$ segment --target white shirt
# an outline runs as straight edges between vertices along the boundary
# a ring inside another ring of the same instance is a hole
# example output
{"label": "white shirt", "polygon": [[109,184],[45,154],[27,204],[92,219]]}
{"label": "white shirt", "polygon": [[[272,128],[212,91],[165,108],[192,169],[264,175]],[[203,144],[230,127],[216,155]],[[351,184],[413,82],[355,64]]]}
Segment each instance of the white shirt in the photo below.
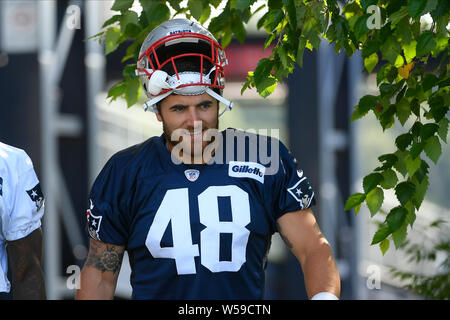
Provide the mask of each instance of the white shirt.
{"label": "white shirt", "polygon": [[6,242],[20,239],[25,237],[41,226],[41,221],[44,211],[44,200],[36,174],[31,160],[25,151],[5,144],[0,142],[0,292],[10,292],[10,284],[7,278],[7,263]]}

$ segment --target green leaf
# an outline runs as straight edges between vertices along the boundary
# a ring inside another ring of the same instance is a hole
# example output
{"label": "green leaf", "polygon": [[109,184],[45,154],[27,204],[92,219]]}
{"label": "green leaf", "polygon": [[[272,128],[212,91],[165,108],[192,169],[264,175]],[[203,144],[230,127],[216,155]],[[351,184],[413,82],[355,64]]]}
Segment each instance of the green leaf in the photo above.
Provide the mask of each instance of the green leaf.
{"label": "green leaf", "polygon": [[386,218],[386,222],[391,233],[394,232],[400,228],[403,224],[406,218],[408,212],[404,207],[400,206],[393,208],[389,213]]}
{"label": "green leaf", "polygon": [[438,131],[439,127],[439,125],[435,123],[427,123],[422,126],[420,132],[420,136],[422,140],[422,141],[426,140],[432,136],[434,135],[434,133]]}
{"label": "green leaf", "polygon": [[381,250],[383,257],[389,248],[390,244],[390,243],[388,239],[383,239],[385,240],[381,241],[380,246],[380,250]]}
{"label": "green leaf", "polygon": [[111,8],[111,10],[115,11],[119,11],[123,12],[131,8],[133,4],[134,0],[115,0],[113,5]]}
{"label": "green leaf", "polygon": [[397,175],[394,170],[390,169],[388,169],[382,172],[383,179],[384,180],[380,182],[380,186],[385,189],[389,189],[395,187],[398,181],[398,179]]}
{"label": "green leaf", "polygon": [[390,128],[394,125],[395,122],[394,115],[396,112],[396,106],[392,104],[391,104],[383,114],[381,115],[379,120],[383,130],[384,131]]}
{"label": "green leaf", "polygon": [[238,41],[241,43],[244,43],[247,34],[244,25],[240,19],[236,17],[235,18],[233,21],[232,28],[233,33]]}
{"label": "green leaf", "polygon": [[402,48],[401,46],[393,36],[389,36],[387,40],[382,44],[380,48],[382,53],[383,58],[388,61],[392,64],[395,64],[396,60],[398,56],[401,52]]}
{"label": "green leaf", "polygon": [[139,98],[140,92],[140,82],[138,77],[137,79],[131,80],[126,81],[126,85],[125,98],[127,102],[127,106],[130,107],[137,103]]}
{"label": "green leaf", "polygon": [[359,17],[355,23],[354,27],[354,31],[356,39],[358,40],[369,32],[369,30],[367,26],[367,20],[369,16],[370,15],[364,15],[360,17]]}
{"label": "green leaf", "polygon": [[303,67],[303,58],[304,52],[306,45],[306,38],[300,36],[299,43],[297,50],[296,59],[297,64],[301,67]]}
{"label": "green leaf", "polygon": [[408,212],[405,220],[411,227],[412,228],[414,223],[416,219],[416,214],[414,208],[414,207],[410,202],[406,204],[405,207],[406,208]]}
{"label": "green leaf", "polygon": [[236,2],[236,7],[234,7],[238,10],[244,10],[250,7],[255,1],[256,0],[239,0],[237,1]]}
{"label": "green leaf", "polygon": [[383,83],[379,86],[381,97],[385,99],[387,98],[391,98],[395,92],[395,87],[393,84],[387,83]]}
{"label": "green leaf", "polygon": [[120,18],[123,16],[119,14],[120,15],[115,15],[111,17],[111,18],[104,22],[104,25],[103,23],[102,28],[104,28],[116,22],[120,21]]}
{"label": "green leaf", "polygon": [[188,0],[188,7],[192,15],[196,20],[200,20],[203,10],[203,6],[202,1],[196,0]]}
{"label": "green leaf", "polygon": [[120,37],[120,31],[117,27],[112,27],[107,30],[105,37],[105,54],[107,55],[112,52],[116,50],[118,46],[118,41]]}
{"label": "green leaf", "polygon": [[364,58],[368,57],[369,56],[374,53],[378,52],[381,42],[377,39],[369,39],[363,43],[362,56]]}
{"label": "green leaf", "polygon": [[114,101],[120,96],[124,94],[126,90],[126,85],[123,81],[116,84],[112,87],[110,89],[108,93],[107,98],[111,98],[110,102]]}
{"label": "green leaf", "polygon": [[364,201],[366,197],[365,194],[361,193],[353,193],[348,199],[345,205],[344,211],[345,210],[349,210],[359,205]]}
{"label": "green leaf", "polygon": [[416,51],[417,41],[414,40],[409,43],[410,44],[405,44],[402,46],[405,58],[407,63],[409,64],[416,56]]}
{"label": "green leaf", "polygon": [[141,30],[139,26],[139,18],[137,13],[133,11],[127,11],[122,14],[120,21],[120,26],[123,34],[127,37],[133,37],[137,36],[140,32]]}
{"label": "green leaf", "polygon": [[277,85],[277,81],[275,77],[270,74],[260,82],[256,83],[256,88],[258,93],[264,98],[270,95],[275,90]]}
{"label": "green leaf", "polygon": [[424,150],[428,157],[429,157],[436,165],[439,158],[442,153],[441,145],[437,136],[431,136],[425,143]]}
{"label": "green leaf", "polygon": [[280,45],[274,49],[276,54],[279,58],[284,69],[291,69],[293,66],[292,61],[288,54],[288,52],[285,47],[286,46]]}
{"label": "green leaf", "polygon": [[415,115],[418,117],[420,117],[420,106],[417,98],[414,98],[411,102],[410,104],[411,110],[414,114]]}
{"label": "green leaf", "polygon": [[370,211],[372,217],[376,214],[381,207],[382,204],[384,200],[384,194],[382,189],[377,187],[368,193],[366,197],[366,202]]}
{"label": "green leaf", "polygon": [[434,74],[426,74],[423,78],[422,87],[424,91],[428,91],[429,90],[436,85],[439,80]]}
{"label": "green leaf", "polygon": [[427,178],[427,176],[429,172],[429,167],[425,160],[421,160],[421,165],[414,175],[414,177],[420,184],[423,180],[423,179]]}
{"label": "green leaf", "polygon": [[277,84],[276,78],[270,73],[274,65],[273,61],[267,58],[264,58],[259,61],[254,73],[254,77],[255,85],[257,91],[262,97],[266,97],[272,93],[275,89]]}
{"label": "green leaf", "polygon": [[365,12],[367,12],[368,7],[372,5],[377,5],[378,1],[379,0],[362,0],[360,1],[362,9]]}
{"label": "green leaf", "polygon": [[222,34],[221,44],[223,48],[227,47],[231,41],[232,39],[232,32],[227,29],[223,31]]}
{"label": "green leaf", "polygon": [[269,9],[273,10],[276,9],[281,9],[283,5],[282,1],[280,0],[268,0],[268,5]]}
{"label": "green leaf", "polygon": [[403,206],[411,199],[415,191],[415,185],[409,181],[405,181],[398,184],[395,189],[395,193],[397,197],[397,198]]}
{"label": "green leaf", "polygon": [[265,49],[271,44],[274,39],[275,41],[276,35],[277,34],[273,33],[269,35],[266,39],[264,45],[264,49]]}
{"label": "green leaf", "polygon": [[413,158],[410,156],[408,156],[405,160],[406,168],[409,175],[409,176],[413,176],[420,167],[422,162],[421,158],[419,157]]}
{"label": "green leaf", "polygon": [[443,117],[445,117],[446,114],[449,109],[449,105],[445,103],[444,99],[440,94],[436,93],[437,94],[434,94],[429,98],[428,103],[431,109],[431,112],[432,116],[436,122],[440,122]]}
{"label": "green leaf", "polygon": [[413,198],[412,201],[416,209],[419,210],[420,207],[423,201],[427,191],[429,184],[428,177],[425,176],[425,177],[420,183],[416,184],[416,190]]}
{"label": "green leaf", "polygon": [[213,5],[214,8],[216,8],[221,4],[222,0],[211,0],[208,2],[212,5]]}
{"label": "green leaf", "polygon": [[307,9],[307,8],[303,2],[299,1],[294,1],[294,3],[296,11],[296,16],[297,26],[302,25],[304,21],[305,16]]}
{"label": "green leaf", "polygon": [[409,14],[412,18],[416,18],[420,16],[423,10],[425,9],[427,0],[411,0],[409,1],[408,2],[408,10]]}
{"label": "green leaf", "polygon": [[123,76],[126,80],[132,80],[137,78],[135,71],[137,66],[136,64],[130,64],[126,65],[122,72]]}
{"label": "green leaf", "polygon": [[416,51],[417,57],[421,57],[426,55],[430,53],[436,46],[436,43],[434,39],[434,35],[433,32],[429,31],[424,31],[420,36],[417,44]]}
{"label": "green leaf", "polygon": [[284,18],[284,14],[282,10],[280,9],[276,9],[268,12],[268,14],[264,22],[263,26],[267,33],[272,33],[274,30],[282,20]]}
{"label": "green leaf", "polygon": [[409,146],[413,139],[413,138],[412,134],[408,133],[400,135],[396,138],[395,143],[399,150],[404,150]]}
{"label": "green leaf", "polygon": [[203,25],[210,17],[211,13],[211,8],[209,4],[204,7],[202,14],[199,20],[199,23]]}
{"label": "green leaf", "polygon": [[398,161],[398,157],[394,154],[384,154],[380,156],[379,155],[378,160],[381,162],[385,162],[382,166],[377,168],[376,170],[385,170],[390,168]]}
{"label": "green leaf", "polygon": [[439,120],[439,125],[438,134],[443,141],[446,142],[447,140],[448,130],[449,124],[449,120],[446,118],[442,118],[440,122]]}
{"label": "green leaf", "polygon": [[360,113],[366,113],[377,105],[378,101],[378,97],[377,96],[369,95],[364,95],[360,100],[358,105],[359,107]]}
{"label": "green leaf", "polygon": [[376,53],[374,53],[369,56],[370,57],[364,58],[364,65],[366,69],[370,74],[374,68],[375,68],[378,63],[378,54]]}
{"label": "green leaf", "polygon": [[411,131],[415,138],[416,137],[420,137],[420,132],[423,125],[420,121],[416,121],[413,125],[411,129]]}
{"label": "green leaf", "polygon": [[363,182],[363,187],[365,194],[367,194],[379,184],[383,179],[382,175],[379,173],[372,173],[364,177]]}
{"label": "green leaf", "polygon": [[393,231],[392,236],[396,249],[400,248],[406,239],[407,233],[407,223],[404,223],[401,227],[394,232]]}
{"label": "green leaf", "polygon": [[388,226],[384,225],[382,225],[376,232],[372,240],[371,246],[378,243],[386,239],[391,233],[391,232]]}
{"label": "green leaf", "polygon": [[414,159],[418,157],[421,153],[423,150],[423,143],[421,143],[415,142],[410,149],[410,155],[412,159]]}
{"label": "green leaf", "polygon": [[407,99],[406,98],[402,98],[397,104],[397,109],[396,114],[399,121],[402,125],[403,127],[404,125],[410,116],[411,112],[411,108],[409,103]]}
{"label": "green leaf", "polygon": [[355,107],[354,105],[354,110],[351,116],[351,122],[353,122],[363,117],[368,113],[368,111],[364,113],[361,113],[359,109],[359,107],[357,104]]}
{"label": "green leaf", "polygon": [[401,22],[408,14],[408,10],[406,6],[402,6],[400,9],[391,14],[390,13],[389,20],[390,21],[392,26],[394,26]]}
{"label": "green leaf", "polygon": [[289,23],[292,27],[294,29],[298,28],[297,27],[297,20],[296,16],[297,16],[295,4],[295,0],[286,0],[284,1],[287,14],[287,16]]}
{"label": "green leaf", "polygon": [[406,176],[407,173],[405,161],[406,157],[408,154],[408,152],[399,150],[394,153],[397,157],[397,160],[395,164],[394,165],[395,169],[404,176]]}
{"label": "green leaf", "polygon": [[143,1],[141,0],[140,2],[143,8],[146,17],[150,24],[151,25],[155,27],[160,23],[169,19],[170,17],[170,10],[168,6],[163,2],[155,1]]}

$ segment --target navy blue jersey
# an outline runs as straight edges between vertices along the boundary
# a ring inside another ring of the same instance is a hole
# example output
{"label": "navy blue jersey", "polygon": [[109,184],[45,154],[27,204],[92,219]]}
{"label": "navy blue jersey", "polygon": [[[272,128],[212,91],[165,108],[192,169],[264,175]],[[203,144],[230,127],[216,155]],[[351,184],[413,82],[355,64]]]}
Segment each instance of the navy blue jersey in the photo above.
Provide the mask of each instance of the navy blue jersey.
{"label": "navy blue jersey", "polygon": [[[307,179],[301,170],[297,170],[295,160],[280,141],[265,138],[262,143],[270,142],[267,154],[275,155],[270,143],[276,142],[276,172],[268,172],[268,165],[260,155],[253,159],[249,159],[252,142],[247,141],[243,158],[238,155],[229,158],[232,149],[227,149],[221,156],[224,161],[201,165],[174,164],[165,143],[164,136],[151,138],[143,143],[119,152],[109,160],[95,181],[90,194],[90,207],[88,211],[88,229],[91,237],[106,243],[124,246],[128,252],[131,268],[131,282],[134,299],[262,299],[264,290],[264,268],[272,234],[277,231],[276,220],[285,213],[304,209],[314,204],[314,194]],[[261,149],[261,141],[257,140],[257,150]],[[223,131],[224,145],[227,140]],[[258,139],[263,136],[255,135]]]}

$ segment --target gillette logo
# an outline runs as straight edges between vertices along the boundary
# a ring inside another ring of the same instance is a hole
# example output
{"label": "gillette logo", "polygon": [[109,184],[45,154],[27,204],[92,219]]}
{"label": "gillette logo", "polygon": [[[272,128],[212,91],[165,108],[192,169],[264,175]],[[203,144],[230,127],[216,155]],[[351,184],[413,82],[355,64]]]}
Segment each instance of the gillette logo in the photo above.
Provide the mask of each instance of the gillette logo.
{"label": "gillette logo", "polygon": [[264,184],[264,176],[266,168],[262,165],[254,162],[250,162],[230,161],[229,164],[229,171],[228,173],[230,177],[243,178],[249,178],[254,179]]}

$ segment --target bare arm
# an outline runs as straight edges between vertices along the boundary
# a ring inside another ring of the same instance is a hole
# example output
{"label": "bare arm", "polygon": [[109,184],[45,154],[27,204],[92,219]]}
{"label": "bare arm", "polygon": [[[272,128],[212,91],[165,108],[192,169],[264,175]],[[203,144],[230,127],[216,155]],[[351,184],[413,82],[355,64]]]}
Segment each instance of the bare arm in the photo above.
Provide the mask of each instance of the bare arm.
{"label": "bare arm", "polygon": [[277,220],[278,230],[286,244],[297,258],[301,264],[305,279],[305,284],[309,299],[319,292],[330,292],[339,298],[340,294],[340,278],[330,245],[321,232],[318,226],[313,213],[310,209],[306,209],[284,214]]}
{"label": "bare arm", "polygon": [[124,251],[124,247],[111,244],[107,244],[90,238],[90,247],[88,256],[81,273],[80,288],[77,292],[76,297],[77,300],[96,300],[113,299],[122,262]]}
{"label": "bare arm", "polygon": [[13,299],[22,300],[27,300],[31,299],[36,300],[42,300],[46,299],[45,286],[42,268],[42,232],[40,228],[35,230],[27,236],[21,239],[7,242],[7,252],[9,264],[11,270],[12,282],[12,289]]}

